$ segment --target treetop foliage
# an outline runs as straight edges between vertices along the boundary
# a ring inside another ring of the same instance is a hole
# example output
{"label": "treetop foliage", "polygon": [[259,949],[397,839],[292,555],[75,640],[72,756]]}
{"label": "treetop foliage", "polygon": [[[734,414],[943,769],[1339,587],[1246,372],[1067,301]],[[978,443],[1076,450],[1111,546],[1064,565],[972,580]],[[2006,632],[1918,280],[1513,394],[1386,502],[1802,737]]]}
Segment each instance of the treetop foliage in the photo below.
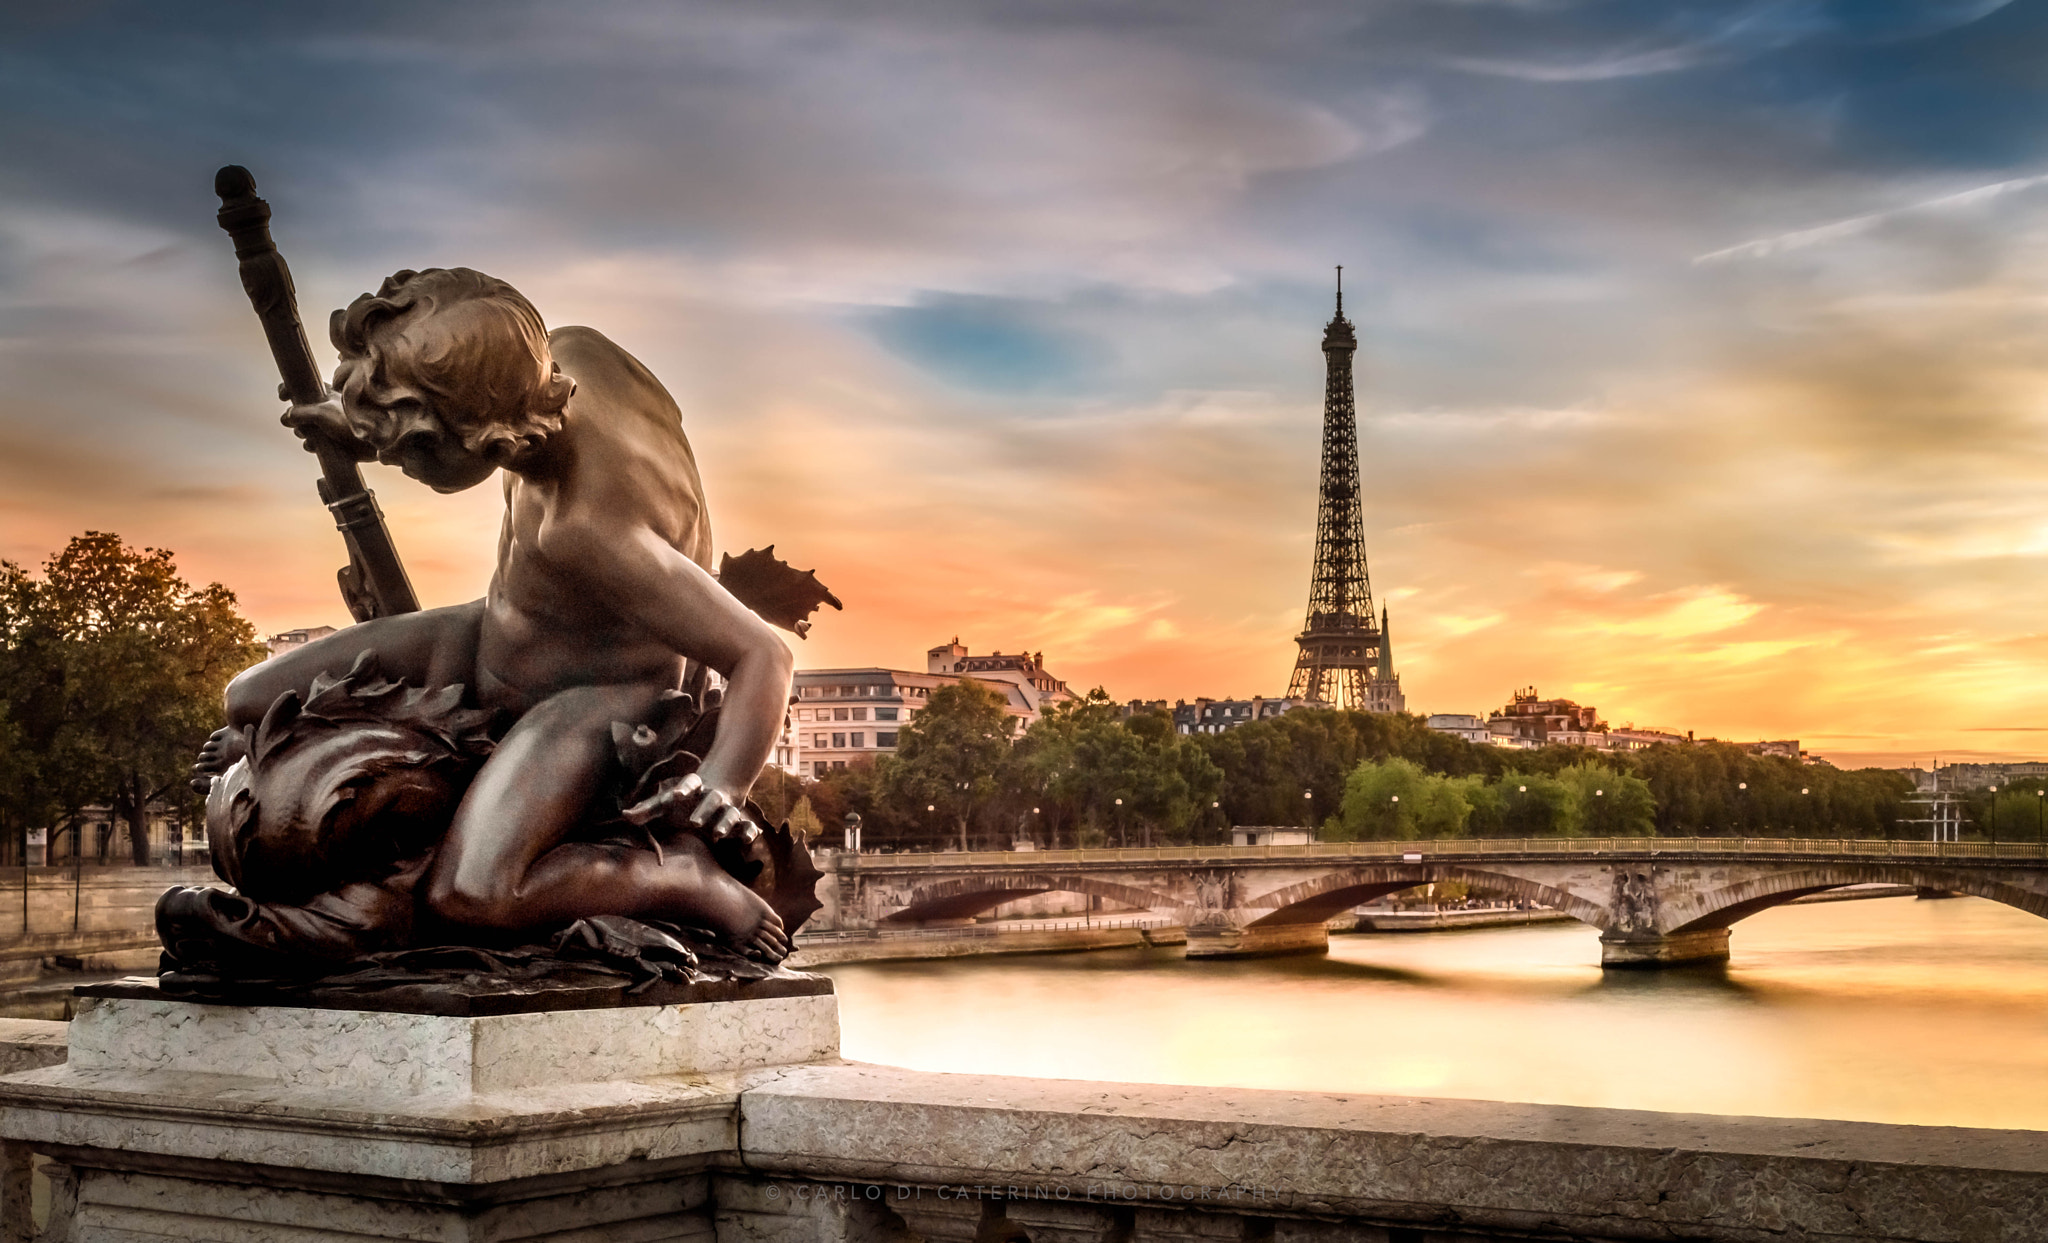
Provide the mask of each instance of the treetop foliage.
{"label": "treetop foliage", "polygon": [[171,551],[130,548],[112,533],[86,532],[46,561],[39,579],[12,562],[0,562],[0,685],[6,689],[0,724],[0,831],[74,820],[85,806],[105,804],[127,822],[136,861],[147,862],[146,806],[170,794],[189,804],[183,784],[194,753],[222,720],[221,693],[233,675],[265,655],[253,628],[239,613],[233,593],[216,582],[196,589],[179,577]]}
{"label": "treetop foliage", "polygon": [[[906,745],[898,755],[831,774],[810,786],[814,805],[827,826],[845,809],[862,812],[869,844],[1006,846],[1013,837],[1045,846],[1222,842],[1231,825],[1315,827],[1326,840],[1570,836],[1884,836],[1895,831],[1909,780],[1881,769],[1848,772],[1711,742],[1619,753],[1560,746],[1518,751],[1479,745],[1427,728],[1420,716],[1303,708],[1216,734],[1181,736],[1161,713],[1128,714],[1099,687],[1083,698],[1053,706],[1012,744],[982,745],[942,757],[941,738],[969,737],[993,742],[992,710],[941,695],[903,731]],[[2048,816],[2048,801],[2000,803],[2011,832]]]}

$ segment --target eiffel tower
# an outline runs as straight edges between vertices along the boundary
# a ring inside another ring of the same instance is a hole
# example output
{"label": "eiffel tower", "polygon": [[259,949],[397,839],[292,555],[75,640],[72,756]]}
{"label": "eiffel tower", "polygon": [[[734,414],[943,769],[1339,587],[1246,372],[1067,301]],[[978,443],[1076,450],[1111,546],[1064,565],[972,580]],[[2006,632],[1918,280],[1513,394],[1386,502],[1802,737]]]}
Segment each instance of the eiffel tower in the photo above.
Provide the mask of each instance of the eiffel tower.
{"label": "eiffel tower", "polygon": [[1323,341],[1327,376],[1316,553],[1306,620],[1298,639],[1299,652],[1287,695],[1340,707],[1384,712],[1405,710],[1405,699],[1394,671],[1385,610],[1375,619],[1364,545],[1352,367],[1357,341],[1353,325],[1343,316],[1340,265],[1338,269],[1335,317],[1327,324]]}

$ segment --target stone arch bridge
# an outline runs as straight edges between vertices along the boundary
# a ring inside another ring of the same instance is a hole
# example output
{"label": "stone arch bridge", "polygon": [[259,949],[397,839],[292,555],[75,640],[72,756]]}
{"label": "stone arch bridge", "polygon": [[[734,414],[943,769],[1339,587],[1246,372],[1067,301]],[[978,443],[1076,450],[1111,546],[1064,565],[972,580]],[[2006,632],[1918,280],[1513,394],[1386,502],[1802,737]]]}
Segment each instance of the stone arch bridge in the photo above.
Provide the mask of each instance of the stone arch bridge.
{"label": "stone arch bridge", "polygon": [[1802,896],[1855,884],[1879,882],[1974,895],[2048,917],[2048,845],[1811,839],[1627,838],[1623,839],[1477,839],[1258,846],[832,856],[824,862],[828,921],[837,928],[911,926],[970,918],[1026,896],[1055,891],[1099,896],[1186,925],[1190,957],[1229,957],[1326,949],[1325,920],[1365,901],[1435,881],[1463,881],[1476,890],[1553,907],[1601,930],[1602,965],[1658,965],[1727,959],[1731,925],[1751,914]]}

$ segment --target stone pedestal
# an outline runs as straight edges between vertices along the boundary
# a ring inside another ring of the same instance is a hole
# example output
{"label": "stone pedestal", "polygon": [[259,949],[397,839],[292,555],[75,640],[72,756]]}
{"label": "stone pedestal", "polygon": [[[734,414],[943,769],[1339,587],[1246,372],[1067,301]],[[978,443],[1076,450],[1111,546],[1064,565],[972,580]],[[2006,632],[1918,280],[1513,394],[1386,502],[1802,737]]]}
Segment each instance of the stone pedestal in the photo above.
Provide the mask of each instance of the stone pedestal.
{"label": "stone pedestal", "polygon": [[1730,932],[1725,927],[1658,936],[1653,934],[1630,935],[1603,934],[1600,941],[1602,966],[1611,968],[1655,967],[1728,961]]}
{"label": "stone pedestal", "polygon": [[1322,954],[1328,951],[1328,930],[1322,922],[1300,924],[1229,926],[1191,926],[1187,928],[1186,957],[1191,958],[1238,958],[1298,954]]}
{"label": "stone pedestal", "polygon": [[171,1239],[244,1240],[696,1240],[713,1238],[709,1175],[738,1149],[738,1094],[789,1065],[837,1058],[837,1005],[824,978],[764,981],[768,995],[726,1000],[476,1016],[205,1003],[150,995],[133,985],[126,996],[82,996],[66,1065],[0,1078],[0,1138],[60,1162],[51,1236],[71,1243],[138,1243]]}

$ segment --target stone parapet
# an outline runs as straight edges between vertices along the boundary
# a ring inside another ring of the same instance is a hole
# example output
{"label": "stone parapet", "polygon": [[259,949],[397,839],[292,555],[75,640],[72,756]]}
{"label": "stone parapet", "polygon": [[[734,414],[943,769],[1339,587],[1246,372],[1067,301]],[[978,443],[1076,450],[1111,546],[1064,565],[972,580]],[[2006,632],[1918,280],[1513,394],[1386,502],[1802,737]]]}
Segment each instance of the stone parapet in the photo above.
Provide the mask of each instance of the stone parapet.
{"label": "stone parapet", "polygon": [[[1164,1243],[1203,1239],[1463,1243],[1491,1240],[1690,1240],[1696,1243],[2003,1243],[2039,1239],[2048,1214],[2048,1146],[2040,1133],[1670,1114],[1468,1101],[1153,1086],[916,1072],[837,1061],[834,998],[816,995],[519,1015],[433,1016],[277,1007],[215,1006],[114,997],[92,998],[72,1027],[72,1060],[0,1078],[0,1137],[7,1139],[5,1239],[22,1239],[30,1153],[53,1163],[45,1243],[405,1239],[476,1243],[694,1240],[757,1243]],[[12,1034],[36,1064],[52,1060],[49,1024]]]}
{"label": "stone parapet", "polygon": [[[744,1093],[741,1144],[749,1170],[847,1188],[850,1195],[890,1205],[929,1240],[974,1240],[990,1216],[1017,1222],[1030,1239],[1284,1238],[1710,1240],[1746,1243],[1834,1240],[2037,1240],[2048,1215],[2048,1149],[2039,1133],[1660,1113],[1471,1101],[1153,1086],[924,1073],[869,1066],[796,1067]],[[1024,1223],[1062,1223],[1051,1235]]]}

